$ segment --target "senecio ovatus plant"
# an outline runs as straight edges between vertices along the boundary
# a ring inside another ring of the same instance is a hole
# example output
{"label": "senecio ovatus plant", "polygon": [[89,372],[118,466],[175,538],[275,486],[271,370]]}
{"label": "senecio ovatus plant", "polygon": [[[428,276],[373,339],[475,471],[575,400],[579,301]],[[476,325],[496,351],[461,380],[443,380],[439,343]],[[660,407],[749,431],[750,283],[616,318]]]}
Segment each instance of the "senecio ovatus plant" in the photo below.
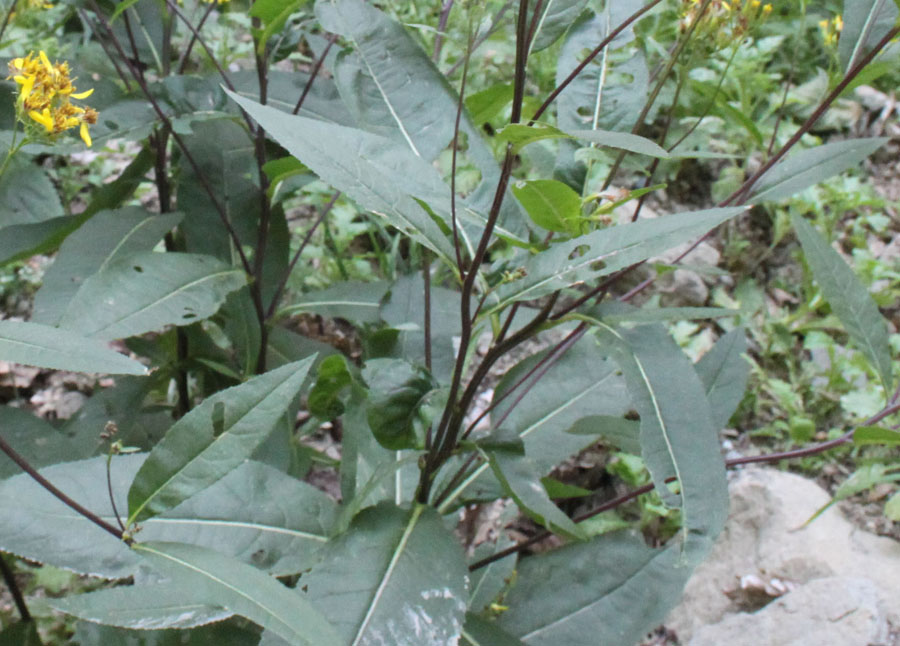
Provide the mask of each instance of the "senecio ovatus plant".
{"label": "senecio ovatus plant", "polygon": [[[53,254],[27,320],[0,320],[0,360],[51,369],[110,375],[71,419],[48,422],[15,405],[0,408],[0,551],[95,578],[90,591],[42,602],[70,617],[71,641],[82,644],[445,645],[625,646],[662,622],[693,570],[708,554],[728,515],[727,467],[807,456],[856,440],[896,442],[896,433],[876,425],[898,412],[886,323],[864,286],[813,225],[798,216],[793,222],[811,277],[885,392],[883,408],[867,420],[849,420],[842,436],[786,453],[725,461],[718,438],[741,400],[749,373],[740,312],[715,308],[665,308],[653,297],[656,277],[722,224],[853,167],[886,142],[878,137],[817,145],[809,130],[829,108],[870,66],[898,33],[896,4],[871,0],[846,3],[832,84],[801,122],[785,129],[784,91],[739,107],[760,136],[758,150],[743,150],[703,135],[708,113],[735,114],[723,87],[743,44],[778,32],[782,49],[823,45],[816,15],[777,30],[798,11],[758,2],[597,0],[432,3],[431,7],[350,0],[223,2],[89,0],[7,12],[0,35],[10,59],[4,132],[8,152],[0,180],[0,261],[8,265],[38,254]],[[705,209],[644,218],[643,202],[685,158],[712,158],[734,183],[729,194]],[[62,203],[47,173],[47,161],[83,148],[67,131],[102,153],[114,141],[132,156],[120,174]],[[596,445],[618,452],[645,484],[614,499],[552,478],[558,466]],[[721,337],[695,364],[672,339],[665,322],[706,318]],[[22,619],[5,627],[0,639],[39,644],[41,631],[7,561],[0,563]],[[297,332],[299,314],[342,322],[346,352]],[[594,518],[639,496],[660,521],[652,528]],[[334,231],[352,223],[380,265],[343,258]],[[798,81],[787,69],[766,72],[785,86]],[[325,253],[308,253],[321,232]],[[75,74],[95,91],[76,91]]]}

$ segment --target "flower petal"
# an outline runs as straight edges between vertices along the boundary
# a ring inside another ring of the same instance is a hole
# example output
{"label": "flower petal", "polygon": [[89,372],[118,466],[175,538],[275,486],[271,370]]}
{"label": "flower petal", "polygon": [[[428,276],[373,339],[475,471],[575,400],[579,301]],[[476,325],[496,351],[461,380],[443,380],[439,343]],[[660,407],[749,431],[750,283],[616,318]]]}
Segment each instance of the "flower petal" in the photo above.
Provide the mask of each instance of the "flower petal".
{"label": "flower petal", "polygon": [[82,122],[80,128],[80,135],[83,140],[88,147],[92,147],[92,141],[89,133],[88,126],[85,122]]}
{"label": "flower petal", "polygon": [[33,110],[29,112],[29,116],[38,123],[44,126],[47,132],[52,132],[54,128],[54,122],[49,109],[47,107],[41,112]]}

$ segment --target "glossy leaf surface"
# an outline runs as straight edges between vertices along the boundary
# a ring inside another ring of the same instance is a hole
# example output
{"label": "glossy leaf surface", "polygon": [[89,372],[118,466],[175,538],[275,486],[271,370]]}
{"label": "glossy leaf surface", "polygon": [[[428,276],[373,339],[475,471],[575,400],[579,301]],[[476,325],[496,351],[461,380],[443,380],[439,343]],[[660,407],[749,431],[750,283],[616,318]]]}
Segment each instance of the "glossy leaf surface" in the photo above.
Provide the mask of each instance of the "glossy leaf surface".
{"label": "glossy leaf surface", "polygon": [[299,582],[307,591],[306,596],[335,626],[341,636],[341,643],[356,646],[375,646],[383,643],[398,646],[444,646],[455,642],[460,636],[466,605],[466,567],[461,548],[452,533],[446,529],[439,515],[431,509],[416,506],[411,512],[388,504],[382,504],[358,514],[347,532],[333,541],[322,562]]}
{"label": "glossy leaf surface", "polygon": [[60,326],[94,338],[105,340],[119,339],[161,329],[167,325],[188,325],[213,315],[220,307],[228,294],[246,284],[245,274],[209,256],[190,254],[143,252],[111,265],[84,281],[60,320]]}
{"label": "glossy leaf surface", "polygon": [[141,543],[133,547],[145,562],[171,580],[173,584],[193,591],[194,597],[198,602],[221,606],[234,613],[240,615],[269,630],[296,646],[339,646],[341,642],[331,625],[305,600],[273,578],[248,565],[209,549],[177,543]]}
{"label": "glossy leaf surface", "polygon": [[246,460],[268,435],[284,414],[303,383],[315,358],[311,357],[258,376],[240,385],[216,393],[179,420],[155,447],[135,478],[128,495],[129,523],[144,520],[173,507],[214,483]]}
{"label": "glossy leaf surface", "polygon": [[44,275],[41,287],[36,294],[32,321],[55,326],[85,279],[115,263],[142,251],[151,251],[164,234],[178,224],[182,218],[182,214],[155,215],[135,206],[117,210],[97,213],[76,231],[66,238],[53,263]]}

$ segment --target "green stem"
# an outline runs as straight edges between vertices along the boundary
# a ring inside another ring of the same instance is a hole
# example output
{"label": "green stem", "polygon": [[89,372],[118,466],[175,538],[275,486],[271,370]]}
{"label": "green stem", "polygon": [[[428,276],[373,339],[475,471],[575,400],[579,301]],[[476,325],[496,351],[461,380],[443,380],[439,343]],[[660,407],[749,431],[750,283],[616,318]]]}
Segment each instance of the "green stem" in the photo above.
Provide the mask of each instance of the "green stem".
{"label": "green stem", "polygon": [[4,160],[0,168],[0,177],[2,177],[6,170],[14,154],[28,142],[28,136],[24,137],[21,142],[17,142],[18,129],[14,128],[10,147]]}

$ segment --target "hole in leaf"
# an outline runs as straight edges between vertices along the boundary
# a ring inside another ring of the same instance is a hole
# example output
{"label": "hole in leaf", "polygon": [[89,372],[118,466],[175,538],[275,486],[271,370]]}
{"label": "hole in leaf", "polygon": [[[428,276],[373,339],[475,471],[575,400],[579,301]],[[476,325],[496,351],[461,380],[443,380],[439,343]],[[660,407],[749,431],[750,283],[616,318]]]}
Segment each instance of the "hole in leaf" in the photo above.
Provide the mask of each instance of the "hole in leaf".
{"label": "hole in leaf", "polygon": [[590,250],[590,245],[578,245],[572,252],[568,258],[573,259],[579,258]]}
{"label": "hole in leaf", "polygon": [[213,427],[213,435],[217,438],[221,435],[224,430],[225,416],[225,406],[224,402],[215,402],[213,409],[211,419]]}

